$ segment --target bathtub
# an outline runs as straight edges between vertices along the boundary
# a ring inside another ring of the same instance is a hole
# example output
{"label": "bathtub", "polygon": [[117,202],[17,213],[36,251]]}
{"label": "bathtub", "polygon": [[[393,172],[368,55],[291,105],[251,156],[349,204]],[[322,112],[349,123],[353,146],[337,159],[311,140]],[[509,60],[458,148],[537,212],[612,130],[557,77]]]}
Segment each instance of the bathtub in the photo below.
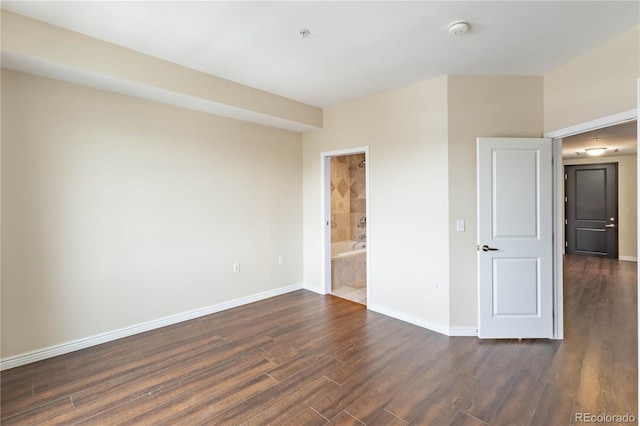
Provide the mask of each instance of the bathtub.
{"label": "bathtub", "polygon": [[340,258],[351,257],[362,253],[366,253],[366,243],[359,241],[343,241],[341,242],[336,242],[331,244],[331,258],[332,260]]}
{"label": "bathtub", "polygon": [[343,286],[348,286],[356,288],[364,288],[366,284],[366,245],[363,241],[344,241],[331,244],[331,277],[332,289],[335,290]]}

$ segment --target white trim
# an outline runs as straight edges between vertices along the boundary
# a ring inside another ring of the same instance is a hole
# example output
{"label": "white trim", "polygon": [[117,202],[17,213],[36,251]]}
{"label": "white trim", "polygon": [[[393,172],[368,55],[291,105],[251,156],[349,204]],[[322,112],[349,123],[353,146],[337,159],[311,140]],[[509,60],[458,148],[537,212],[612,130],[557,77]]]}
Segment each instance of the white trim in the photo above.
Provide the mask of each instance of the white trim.
{"label": "white trim", "polygon": [[619,259],[621,261],[638,262],[638,258],[637,257],[627,256],[619,256],[618,260]]}
{"label": "white trim", "polygon": [[373,311],[411,324],[449,336],[450,329],[443,325],[435,323],[398,311],[397,310],[372,303],[368,303],[367,308]]}
{"label": "white trim", "polygon": [[324,294],[331,294],[331,228],[330,224],[331,216],[330,173],[330,158],[333,157],[365,153],[365,189],[367,222],[366,231],[367,238],[366,243],[367,248],[366,257],[366,293],[367,301],[371,301],[371,233],[370,184],[370,163],[369,146],[357,147],[324,152],[320,152],[321,168],[321,219],[321,282],[324,289]]}
{"label": "white trim", "polygon": [[320,295],[326,295],[327,293],[321,287],[315,286],[305,283],[302,286],[303,289],[311,291]]}
{"label": "white trim", "polygon": [[449,329],[448,336],[459,337],[477,337],[478,335],[478,331],[477,327],[450,327]]}
{"label": "white trim", "polygon": [[344,156],[362,153],[368,153],[369,146],[362,146],[360,147],[356,147],[336,150],[321,152],[321,157],[331,157]]}
{"label": "white trim", "polygon": [[[638,353],[640,353],[640,315],[637,314],[638,306],[640,306],[640,292],[637,291],[636,314],[638,326],[637,328],[638,334]],[[638,394],[638,406],[640,406],[640,357],[638,357],[638,372],[637,377],[638,391],[637,396]],[[637,81],[636,89],[637,91],[637,107],[640,111],[640,77]],[[637,230],[638,237],[637,238],[637,253],[640,253],[640,227],[638,227]],[[637,140],[640,140],[640,127],[637,127]],[[637,184],[640,185],[640,174],[637,173]],[[640,197],[638,197],[637,202],[637,208],[640,208]],[[636,286],[640,286],[640,278],[637,277],[637,281]],[[636,161],[640,158],[640,151],[637,152]],[[636,274],[638,270],[638,266],[636,266]]]}
{"label": "white trim", "polygon": [[626,111],[586,122],[565,128],[545,133],[543,137],[558,139],[567,137],[591,131],[631,121],[637,120],[638,114],[638,109],[632,109]]}
{"label": "white trim", "polygon": [[553,250],[553,260],[554,264],[553,269],[553,299],[553,339],[563,339],[564,334],[563,287],[564,233],[564,167],[562,157],[562,139],[552,139],[553,159],[553,232],[554,237]]}
{"label": "white trim", "polygon": [[320,258],[321,266],[321,285],[325,295],[331,292],[331,213],[330,168],[330,152],[325,155],[321,154],[321,184],[320,188],[321,200],[321,254]]}
{"label": "white trim", "polygon": [[303,289],[303,284],[295,284],[271,290],[206,307],[158,319],[81,339],[6,358],[0,361],[0,371],[39,361],[126,337],[208,315],[287,293]]}
{"label": "white trim", "polygon": [[372,303],[368,303],[367,308],[373,311],[390,317],[402,321],[448,336],[463,337],[478,337],[478,331],[477,327],[448,327],[416,317],[384,306]]}

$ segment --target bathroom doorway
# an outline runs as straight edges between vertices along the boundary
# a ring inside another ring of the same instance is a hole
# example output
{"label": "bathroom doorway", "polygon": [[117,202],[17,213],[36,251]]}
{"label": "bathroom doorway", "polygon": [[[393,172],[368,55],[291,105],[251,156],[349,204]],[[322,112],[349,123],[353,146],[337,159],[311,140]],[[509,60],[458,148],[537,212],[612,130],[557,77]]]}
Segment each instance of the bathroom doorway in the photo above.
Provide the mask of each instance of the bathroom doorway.
{"label": "bathroom doorway", "polygon": [[325,153],[323,157],[324,172],[325,228],[325,291],[336,296],[366,305],[368,294],[368,233],[368,194],[367,151],[356,150],[352,152]]}

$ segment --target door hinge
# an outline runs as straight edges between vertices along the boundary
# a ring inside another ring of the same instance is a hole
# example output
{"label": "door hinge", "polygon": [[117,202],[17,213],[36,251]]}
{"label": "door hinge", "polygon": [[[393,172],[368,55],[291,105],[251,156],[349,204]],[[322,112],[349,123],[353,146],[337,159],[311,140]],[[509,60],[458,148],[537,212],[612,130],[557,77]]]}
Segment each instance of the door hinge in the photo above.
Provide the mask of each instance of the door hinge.
{"label": "door hinge", "polygon": [[565,225],[569,224],[568,223],[568,221],[566,218],[565,220]]}
{"label": "door hinge", "polygon": [[568,247],[568,243],[569,242],[565,241],[565,247]]}
{"label": "door hinge", "polygon": [[564,199],[566,204],[568,201],[568,199],[565,195],[565,197]]}
{"label": "door hinge", "polygon": [[568,176],[565,172],[564,177],[564,179],[567,180],[568,178]]}

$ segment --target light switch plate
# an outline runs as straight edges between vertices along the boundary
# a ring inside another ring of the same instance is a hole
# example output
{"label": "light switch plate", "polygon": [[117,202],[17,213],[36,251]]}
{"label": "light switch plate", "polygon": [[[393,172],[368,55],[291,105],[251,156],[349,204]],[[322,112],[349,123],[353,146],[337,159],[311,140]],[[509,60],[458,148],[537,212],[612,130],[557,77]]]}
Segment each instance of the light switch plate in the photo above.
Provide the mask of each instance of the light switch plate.
{"label": "light switch plate", "polygon": [[462,219],[458,219],[456,222],[456,230],[459,232],[464,232],[465,230],[465,221]]}

